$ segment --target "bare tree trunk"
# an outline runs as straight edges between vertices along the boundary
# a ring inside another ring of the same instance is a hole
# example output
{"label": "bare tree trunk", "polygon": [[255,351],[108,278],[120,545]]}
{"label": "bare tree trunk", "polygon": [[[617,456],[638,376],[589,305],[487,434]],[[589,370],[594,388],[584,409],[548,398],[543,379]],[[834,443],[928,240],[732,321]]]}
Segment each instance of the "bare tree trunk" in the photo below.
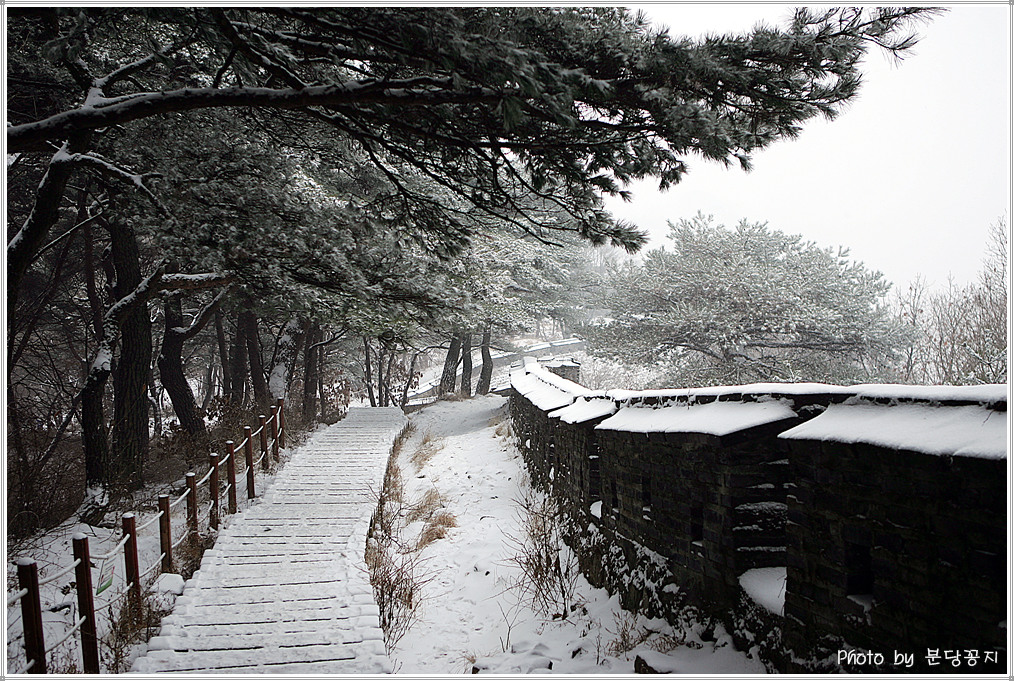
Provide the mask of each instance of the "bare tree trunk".
{"label": "bare tree trunk", "polygon": [[390,350],[387,363],[386,380],[384,386],[384,395],[383,406],[391,406],[392,402],[391,398],[392,380],[393,369],[397,354],[393,346]]}
{"label": "bare tree trunk", "polygon": [[401,395],[400,407],[408,403],[408,393],[412,384],[419,352],[414,352],[413,354],[408,373]]}
{"label": "bare tree trunk", "polygon": [[223,315],[221,311],[216,309],[214,316],[215,325],[221,369],[221,379],[222,393],[226,400],[231,400],[232,396],[232,376],[227,337],[224,330]]}
{"label": "bare tree trunk", "polygon": [[[93,365],[90,369],[81,393],[81,413],[82,443],[84,451],[86,482],[87,487],[105,483],[105,467],[108,460],[108,437],[105,424],[104,405],[105,386],[110,372],[110,366],[98,367]],[[96,340],[101,343],[104,336],[103,316],[104,312],[95,278],[95,265],[92,247],[93,243],[90,223],[85,228],[85,278],[86,290],[91,308],[91,315]]]}
{"label": "bare tree trunk", "polygon": [[165,317],[165,333],[160,354],[157,361],[162,384],[167,392],[181,426],[189,435],[200,437],[207,437],[207,429],[205,423],[198,410],[194,396],[184,371],[182,356],[183,347],[186,337],[182,307],[181,294],[174,294],[166,297],[164,305]]}
{"label": "bare tree trunk", "polygon": [[456,374],[459,358],[461,339],[460,334],[454,334],[451,338],[450,346],[446,355],[440,382],[438,389],[438,395],[442,395],[454,391],[456,380]]}
{"label": "bare tree trunk", "polygon": [[242,310],[239,316],[239,324],[244,329],[250,374],[254,395],[254,400],[258,408],[262,410],[268,410],[270,398],[264,371],[257,316],[250,310]]}
{"label": "bare tree trunk", "polygon": [[379,342],[380,348],[377,354],[377,400],[380,407],[388,406],[385,402],[384,379],[385,381],[384,367],[385,353],[386,349],[383,343]]}
{"label": "bare tree trunk", "polygon": [[364,337],[364,342],[365,360],[364,364],[365,370],[365,381],[366,385],[371,407],[377,407],[377,402],[373,387],[372,378],[372,368],[370,354],[370,346],[368,337]]}
{"label": "bare tree trunk", "polygon": [[317,409],[317,394],[319,351],[319,347],[314,345],[322,339],[322,331],[316,322],[311,322],[306,334],[306,343],[304,351],[303,389],[302,414],[304,421],[308,423],[316,419]]}
{"label": "bare tree trunk", "polygon": [[490,349],[491,337],[491,327],[487,326],[482,335],[481,348],[482,364],[476,390],[476,395],[483,395],[488,394],[490,388],[493,366]]}
{"label": "bare tree trunk", "polygon": [[273,365],[268,384],[271,398],[273,402],[280,398],[284,398],[288,394],[289,378],[293,372],[292,368],[298,356],[297,345],[297,340],[300,336],[298,320],[294,316],[283,326],[275,345],[272,361]]}
{"label": "bare tree trunk", "polygon": [[[147,383],[152,357],[151,325],[147,301],[141,301],[125,316],[120,326],[120,356],[113,375],[114,395],[114,408],[112,454],[116,465],[106,474],[111,474],[130,489],[137,489],[143,486],[143,464],[148,451],[149,437]],[[138,244],[132,228],[107,222],[112,242],[112,255],[116,273],[114,295],[116,299],[121,299],[134,292],[142,280]]]}
{"label": "bare tree trunk", "polygon": [[163,424],[162,411],[159,399],[159,394],[156,385],[153,368],[149,366],[148,381],[148,398],[152,413],[152,432],[156,438],[161,437],[163,430]]}
{"label": "bare tree trunk", "polygon": [[472,337],[471,331],[461,335],[461,341],[462,373],[459,394],[465,397],[471,397],[472,371],[471,341]]}
{"label": "bare tree trunk", "polygon": [[204,395],[200,409],[202,416],[206,414],[211,401],[216,391],[217,379],[218,374],[214,359],[214,354],[209,352],[206,376]]}
{"label": "bare tree trunk", "polygon": [[245,339],[244,328],[240,323],[237,315],[237,323],[230,350],[230,368],[231,380],[228,394],[230,403],[237,406],[243,405],[246,388],[247,369],[248,365],[247,356],[247,344]]}
{"label": "bare tree trunk", "polygon": [[84,451],[86,482],[88,486],[100,485],[107,481],[106,468],[109,457],[108,440],[103,405],[106,382],[110,373],[110,365],[92,366],[81,393],[81,415],[82,443]]}
{"label": "bare tree trunk", "polygon": [[318,410],[322,418],[325,414],[326,408],[326,400],[324,379],[327,354],[327,344],[322,342],[324,333],[322,328],[321,335],[321,339],[318,343],[320,347],[316,348],[319,353],[317,369],[317,378]]}
{"label": "bare tree trunk", "polygon": [[290,368],[287,376],[285,389],[286,395],[291,394],[292,385],[299,372],[297,370],[297,364],[302,353],[304,345],[307,341],[306,336],[306,321],[300,319],[296,321],[296,327],[294,331],[294,338],[291,350]]}

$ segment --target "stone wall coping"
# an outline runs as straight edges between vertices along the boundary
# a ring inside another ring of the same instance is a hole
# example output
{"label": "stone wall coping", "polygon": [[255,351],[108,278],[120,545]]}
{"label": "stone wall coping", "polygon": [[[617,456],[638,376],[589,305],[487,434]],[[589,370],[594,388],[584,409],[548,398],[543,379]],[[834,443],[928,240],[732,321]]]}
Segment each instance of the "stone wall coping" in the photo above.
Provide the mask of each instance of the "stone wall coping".
{"label": "stone wall coping", "polygon": [[698,433],[721,436],[796,417],[796,413],[791,404],[784,400],[768,399],[764,401],[748,402],[735,402],[717,401],[701,404],[655,407],[644,405],[627,406],[595,427],[599,430],[616,430],[630,432],[641,432]]}
{"label": "stone wall coping", "polygon": [[857,397],[840,404],[832,404],[822,414],[778,435],[781,439],[862,443],[892,449],[899,449],[934,455],[946,455],[998,459],[1006,459],[1007,413],[980,405],[945,405],[929,403],[876,403]]}
{"label": "stone wall coping", "polygon": [[1008,390],[1007,384],[991,384],[963,386],[887,384],[860,384],[845,386],[811,382],[789,383],[758,383],[730,386],[717,386],[652,390],[637,390],[615,389],[604,391],[590,389],[551,373],[533,357],[525,357],[514,365],[511,371],[512,382],[516,377],[528,375],[576,397],[605,397],[620,403],[663,403],[667,401],[685,401],[701,399],[744,398],[767,396],[785,397],[826,396],[837,398],[831,401],[841,401],[848,397],[859,397],[864,399],[880,401],[890,400],[958,404],[984,404],[1001,409],[1006,409]]}

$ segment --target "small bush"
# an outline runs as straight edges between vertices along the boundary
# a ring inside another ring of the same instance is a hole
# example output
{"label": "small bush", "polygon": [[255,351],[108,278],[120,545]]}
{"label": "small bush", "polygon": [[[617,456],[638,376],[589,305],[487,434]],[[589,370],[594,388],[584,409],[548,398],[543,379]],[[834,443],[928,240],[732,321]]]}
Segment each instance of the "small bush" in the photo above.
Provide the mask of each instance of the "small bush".
{"label": "small bush", "polygon": [[408,630],[416,618],[416,609],[422,597],[422,590],[431,578],[424,574],[423,562],[415,547],[403,545],[398,539],[404,522],[404,484],[395,458],[391,456],[385,476],[384,487],[378,497],[377,509],[373,516],[364,556],[371,584],[380,613],[380,623],[385,635],[385,645],[389,653]]}
{"label": "small bush", "polygon": [[444,505],[439,493],[435,488],[431,488],[424,494],[422,499],[408,508],[405,514],[405,523],[410,524],[420,520],[427,521]]}

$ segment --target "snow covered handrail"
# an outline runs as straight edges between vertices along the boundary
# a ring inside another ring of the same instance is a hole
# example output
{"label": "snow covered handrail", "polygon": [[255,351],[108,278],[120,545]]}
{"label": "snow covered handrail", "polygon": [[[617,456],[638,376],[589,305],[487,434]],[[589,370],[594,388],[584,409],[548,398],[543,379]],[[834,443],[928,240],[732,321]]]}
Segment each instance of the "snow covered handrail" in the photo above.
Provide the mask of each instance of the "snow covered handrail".
{"label": "snow covered handrail", "polygon": [[83,616],[78,619],[77,623],[66,632],[63,637],[49,647],[48,651],[54,650],[68,640],[73,634],[77,632],[86,621],[86,617]]}
{"label": "snow covered handrail", "polygon": [[161,561],[168,555],[164,552],[160,554],[157,560],[146,568],[138,577],[142,580],[152,573],[161,566]]}
{"label": "snow covered handrail", "polygon": [[93,558],[100,560],[106,560],[116,555],[124,546],[130,538],[129,536],[123,536],[119,543],[116,545],[109,551],[107,553],[93,556]]}
{"label": "snow covered handrail", "polygon": [[73,562],[66,568],[42,581],[38,582],[40,588],[49,584],[53,583],[72,571],[81,563],[80,559]]}
{"label": "snow covered handrail", "polygon": [[[144,580],[157,571],[168,572],[173,568],[172,552],[187,540],[199,545],[200,535],[197,488],[209,481],[208,525],[216,530],[220,517],[220,498],[223,492],[228,498],[228,513],[237,513],[236,447],[228,440],[228,453],[220,459],[217,454],[209,454],[209,469],[199,481],[193,472],[185,474],[186,490],[171,502],[168,495],[159,495],[159,512],[141,525],[136,525],[135,514],[128,512],[122,516],[123,537],[107,553],[90,556],[87,538],[82,534],[74,535],[74,562],[40,583],[36,561],[25,558],[18,560],[18,591],[8,597],[7,608],[21,602],[21,620],[27,664],[16,673],[47,673],[47,668],[42,616],[40,587],[50,585],[74,570],[80,618],[48,651],[65,642],[80,631],[82,670],[88,674],[100,674],[95,615],[95,597],[92,581],[92,565],[101,565],[122,555],[127,595],[139,607],[143,596],[141,587]],[[255,498],[255,467],[263,462],[266,470],[270,464],[269,450],[279,459],[279,451],[284,445],[285,424],[283,399],[279,399],[268,418],[261,416],[258,430],[253,434],[249,426],[244,427],[244,438],[240,443],[246,464],[245,486],[249,500]],[[157,559],[142,571],[138,567],[138,533],[157,523],[159,527],[160,553]],[[176,541],[172,541],[172,510],[187,501],[187,528]],[[253,438],[260,435],[261,457],[253,462]],[[223,463],[226,467],[227,482],[223,490],[219,488],[218,473]],[[271,434],[271,451],[268,447],[268,432]],[[113,603],[114,599],[103,604],[103,609]]]}
{"label": "snow covered handrail", "polygon": [[178,505],[185,501],[190,493],[188,488],[185,492],[174,501],[170,503],[170,509],[174,509]]}
{"label": "snow covered handrail", "polygon": [[196,485],[201,486],[210,479],[215,469],[212,466],[208,471],[201,479],[197,481]]}
{"label": "snow covered handrail", "polygon": [[15,593],[7,599],[7,608],[10,608],[22,598],[29,593],[27,589],[21,589]]}
{"label": "snow covered handrail", "polygon": [[145,530],[161,519],[163,515],[162,510],[160,512],[143,524],[137,527],[137,532],[141,532]]}

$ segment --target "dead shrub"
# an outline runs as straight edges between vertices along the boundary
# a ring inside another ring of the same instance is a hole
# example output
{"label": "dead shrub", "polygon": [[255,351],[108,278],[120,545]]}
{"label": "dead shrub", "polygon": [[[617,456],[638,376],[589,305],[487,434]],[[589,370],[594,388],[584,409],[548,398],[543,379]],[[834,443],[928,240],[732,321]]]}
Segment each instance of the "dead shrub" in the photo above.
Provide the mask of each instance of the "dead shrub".
{"label": "dead shrub", "polygon": [[384,486],[378,497],[377,507],[372,519],[364,557],[370,581],[379,610],[380,623],[384,632],[386,649],[390,652],[411,626],[416,617],[416,609],[422,597],[423,587],[433,578],[425,574],[423,562],[415,547],[403,545],[399,540],[404,521],[404,485],[398,464],[392,456],[385,474]]}
{"label": "dead shrub", "polygon": [[416,609],[422,598],[423,587],[433,578],[424,574],[422,560],[418,552],[402,549],[389,537],[374,536],[368,539],[365,558],[379,613],[380,623],[385,635],[385,646],[389,654],[416,620]]}
{"label": "dead shrub", "polygon": [[624,657],[632,650],[648,641],[654,632],[644,627],[637,625],[637,614],[626,611],[621,611],[613,614],[616,631],[606,630],[615,637],[606,645],[606,654],[615,657]]}
{"label": "dead shrub", "polygon": [[535,611],[554,620],[565,619],[580,606],[577,585],[580,574],[577,558],[564,543],[566,518],[564,512],[553,498],[528,489],[520,500],[515,500],[517,514],[521,524],[521,536],[506,535],[508,543],[518,552],[509,560],[521,569],[521,574],[511,586],[524,598],[528,599]]}
{"label": "dead shrub", "polygon": [[99,640],[100,662],[105,673],[123,673],[128,672],[132,661],[131,648],[148,641],[160,631],[162,619],[172,611],[171,606],[154,592],[150,584],[143,590],[140,604],[134,603],[127,592],[122,594],[116,603],[105,612],[109,622],[108,632]]}

